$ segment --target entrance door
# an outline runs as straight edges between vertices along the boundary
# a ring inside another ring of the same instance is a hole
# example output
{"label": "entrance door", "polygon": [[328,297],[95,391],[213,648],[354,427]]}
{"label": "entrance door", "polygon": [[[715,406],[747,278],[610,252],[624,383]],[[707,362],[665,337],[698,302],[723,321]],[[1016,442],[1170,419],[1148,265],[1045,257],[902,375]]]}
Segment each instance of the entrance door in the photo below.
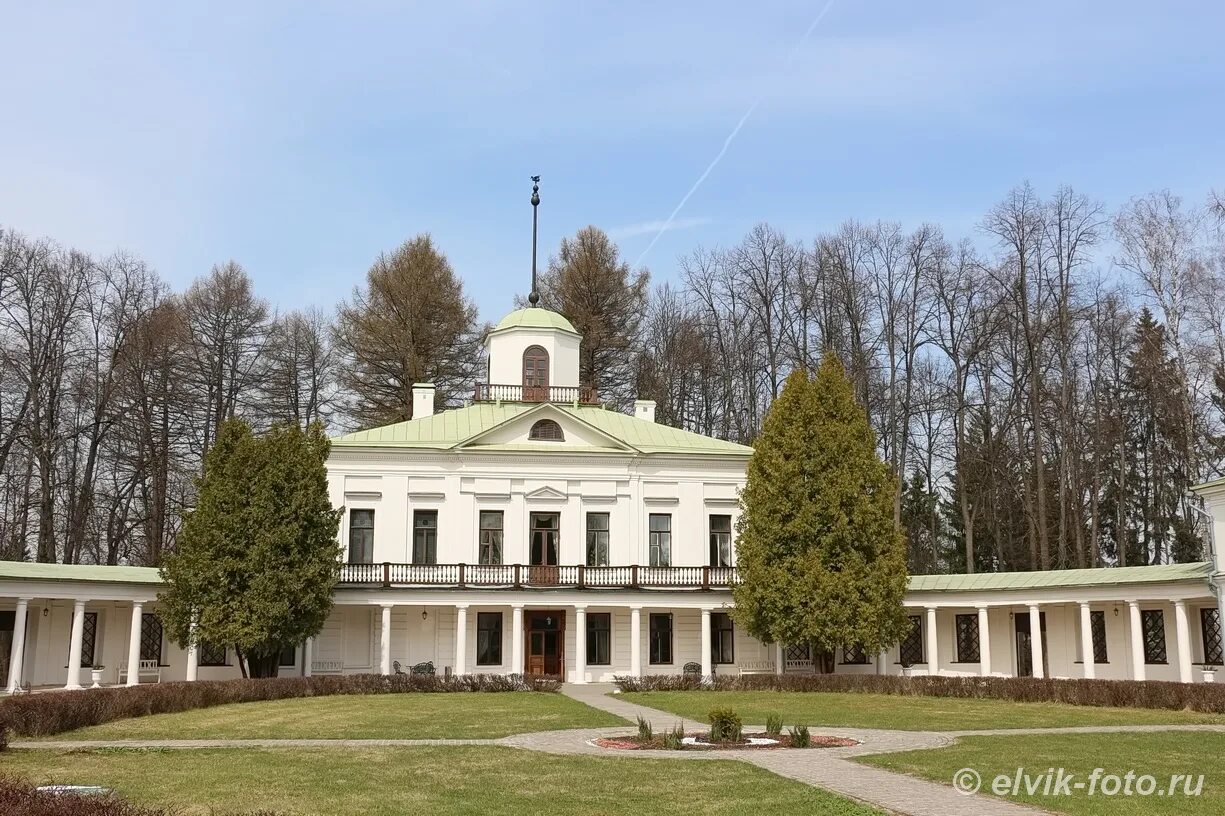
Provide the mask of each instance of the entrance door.
{"label": "entrance door", "polygon": [[556,585],[559,579],[557,566],[559,562],[559,513],[530,513],[530,559],[529,582],[536,585]]}
{"label": "entrance door", "polygon": [[530,611],[525,614],[525,632],[528,645],[524,672],[528,675],[562,676],[564,664],[565,618],[563,611]]}
{"label": "entrance door", "polygon": [[15,611],[0,611],[0,687],[6,687],[9,679],[10,658],[15,626]]}
{"label": "entrance door", "polygon": [[[1032,648],[1032,638],[1029,613],[1014,614],[1017,669],[1017,676],[1024,677],[1033,677]],[[1042,656],[1044,672],[1044,676],[1050,676],[1045,670],[1047,665],[1046,652],[1046,621],[1044,612],[1040,612],[1040,624],[1042,636]]]}

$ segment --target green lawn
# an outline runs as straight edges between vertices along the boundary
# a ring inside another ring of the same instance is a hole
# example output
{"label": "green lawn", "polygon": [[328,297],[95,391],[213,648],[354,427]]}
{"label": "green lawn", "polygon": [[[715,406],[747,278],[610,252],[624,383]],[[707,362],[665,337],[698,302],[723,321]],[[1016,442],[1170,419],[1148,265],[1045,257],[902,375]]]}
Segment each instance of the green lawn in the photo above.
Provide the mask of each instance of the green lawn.
{"label": "green lawn", "polygon": [[480,814],[507,816],[593,814],[647,816],[653,814],[698,813],[709,816],[771,812],[812,814],[816,816],[868,816],[878,812],[741,762],[554,756],[496,746],[357,749],[254,749],[154,751],[120,750],[64,753],[40,750],[19,750],[0,755],[0,771],[25,776],[32,781],[107,785],[139,803],[183,808],[183,814],[207,814],[264,809],[307,816],[399,816],[410,813]]}
{"label": "green lawn", "polygon": [[[1037,775],[1060,767],[1087,785],[1079,791],[1073,788],[1070,795],[1023,795],[1003,797],[1036,805],[1048,810],[1080,816],[1123,816],[1147,814],[1225,814],[1225,771],[1220,760],[1225,754],[1225,734],[1164,732],[1141,734],[1088,734],[999,736],[963,738],[956,745],[939,749],[862,757],[860,761],[891,770],[912,774],[948,784],[957,770],[970,767],[980,774],[987,792],[995,776],[1004,774],[1015,778],[1018,765]],[[1089,776],[1097,768],[1121,777],[1129,771],[1156,776],[1159,788],[1167,790],[1171,774],[1205,775],[1200,797],[1186,796],[1181,782],[1176,796],[1104,795],[1099,788],[1091,797],[1087,792]]]}
{"label": "green lawn", "polygon": [[497,693],[415,693],[351,696],[329,696],[236,704],[116,721],[54,736],[47,739],[377,739],[494,738],[527,731],[623,725],[625,721],[560,694],[529,692]]}
{"label": "green lawn", "polygon": [[628,692],[623,699],[704,722],[711,708],[726,706],[734,708],[746,724],[763,725],[769,712],[781,713],[787,725],[798,724],[912,730],[960,730],[1095,725],[1225,723],[1225,716],[1183,711],[1076,706],[1044,703],[1019,703],[1007,701],[842,693],[747,691]]}

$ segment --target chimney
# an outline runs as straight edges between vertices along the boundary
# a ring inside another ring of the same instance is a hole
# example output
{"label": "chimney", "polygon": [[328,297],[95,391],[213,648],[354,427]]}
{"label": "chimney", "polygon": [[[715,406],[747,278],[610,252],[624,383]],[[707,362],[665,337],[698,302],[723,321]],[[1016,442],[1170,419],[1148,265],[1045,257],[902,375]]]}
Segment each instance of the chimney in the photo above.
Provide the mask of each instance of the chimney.
{"label": "chimney", "polygon": [[413,401],[412,408],[412,419],[417,419],[431,416],[434,412],[435,385],[431,383],[415,383],[412,388]]}
{"label": "chimney", "polygon": [[650,422],[655,422],[655,416],[656,402],[652,400],[643,400],[639,399],[634,402],[634,415],[636,418]]}

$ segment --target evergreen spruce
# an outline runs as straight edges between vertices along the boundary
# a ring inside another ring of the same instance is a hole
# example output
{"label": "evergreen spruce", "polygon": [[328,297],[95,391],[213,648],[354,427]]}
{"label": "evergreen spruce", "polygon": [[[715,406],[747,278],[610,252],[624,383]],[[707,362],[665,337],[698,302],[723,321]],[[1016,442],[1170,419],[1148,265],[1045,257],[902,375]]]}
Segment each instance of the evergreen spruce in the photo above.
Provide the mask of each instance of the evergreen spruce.
{"label": "evergreen spruce", "polygon": [[814,380],[801,370],[793,372],[766,417],[749,466],[738,527],[738,562],[742,584],[734,588],[735,620],[762,641],[811,645],[815,657],[828,656],[841,646],[860,646],[871,655],[900,640],[909,625],[902,606],[907,580],[905,544],[893,521],[894,481],[888,467],[878,458],[872,429],[836,356],[827,352]]}
{"label": "evergreen spruce", "polygon": [[204,474],[198,481],[198,505],[186,514],[176,553],[167,557],[161,573],[169,588],[159,597],[159,612],[169,635],[184,649],[190,640],[232,646],[247,661],[252,677],[276,676],[281,652],[318,633],[329,614],[340,562],[337,533],[341,510],[333,510],[328,495],[325,463],[330,444],[317,424],[304,431],[296,425],[277,426],[261,437],[254,436],[245,422],[233,418],[223,424],[217,442],[206,457]]}

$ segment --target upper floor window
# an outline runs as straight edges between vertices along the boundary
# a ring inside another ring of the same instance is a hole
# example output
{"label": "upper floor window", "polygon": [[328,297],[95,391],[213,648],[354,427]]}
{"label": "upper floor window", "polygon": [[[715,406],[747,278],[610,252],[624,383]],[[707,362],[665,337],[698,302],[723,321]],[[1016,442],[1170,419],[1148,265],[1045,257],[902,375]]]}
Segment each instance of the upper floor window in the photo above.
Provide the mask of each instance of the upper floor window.
{"label": "upper floor window", "polygon": [[732,567],[732,531],[730,515],[711,515],[709,519],[710,529],[710,567]]}
{"label": "upper floor window", "polygon": [[560,426],[556,421],[549,419],[542,419],[533,424],[529,432],[529,440],[552,441],[564,441],[564,434]]}
{"label": "upper floor window", "polygon": [[354,509],[350,511],[349,548],[348,562],[353,563],[373,563],[374,509]]}
{"label": "upper floor window", "polygon": [[649,565],[655,567],[671,565],[671,514],[649,514]]}
{"label": "upper floor window", "polygon": [[500,565],[502,561],[503,521],[503,511],[481,511],[479,518],[479,547],[478,560],[481,565]]}
{"label": "upper floor window", "polygon": [[605,512],[589,512],[586,516],[587,549],[586,558],[586,566],[607,566],[609,562],[609,514]]}
{"label": "upper floor window", "polygon": [[549,359],[547,351],[540,346],[534,345],[525,349],[523,357],[523,388],[547,388],[549,384],[549,375],[548,371]]}
{"label": "upper floor window", "polygon": [[438,514],[436,510],[415,510],[413,517],[413,564],[437,564],[437,554]]}

